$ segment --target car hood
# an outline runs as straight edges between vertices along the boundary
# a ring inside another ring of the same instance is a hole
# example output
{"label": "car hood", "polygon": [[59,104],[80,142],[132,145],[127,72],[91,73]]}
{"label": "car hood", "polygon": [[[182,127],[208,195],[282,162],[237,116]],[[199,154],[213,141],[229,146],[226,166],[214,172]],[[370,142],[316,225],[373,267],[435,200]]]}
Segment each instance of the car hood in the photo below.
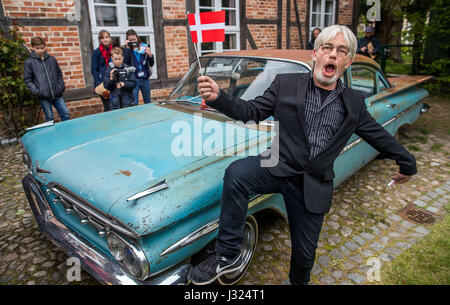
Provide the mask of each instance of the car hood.
{"label": "car hood", "polygon": [[[32,160],[34,171],[36,166],[51,173],[36,174],[48,183],[53,182],[59,184],[107,213],[116,202],[145,189],[166,178],[170,174],[183,175],[183,168],[209,157],[202,152],[202,142],[208,135],[202,132],[202,126],[206,126],[211,120],[154,105],[145,105],[61,122],[49,127],[30,131],[23,137],[22,141]],[[192,138],[191,148],[186,155],[179,155],[174,144],[178,143],[183,135],[182,130],[189,131],[183,134]],[[226,149],[249,139],[234,141],[226,141]],[[222,126],[225,131],[225,122],[213,121],[215,126]],[[120,219],[123,211],[113,215]]]}

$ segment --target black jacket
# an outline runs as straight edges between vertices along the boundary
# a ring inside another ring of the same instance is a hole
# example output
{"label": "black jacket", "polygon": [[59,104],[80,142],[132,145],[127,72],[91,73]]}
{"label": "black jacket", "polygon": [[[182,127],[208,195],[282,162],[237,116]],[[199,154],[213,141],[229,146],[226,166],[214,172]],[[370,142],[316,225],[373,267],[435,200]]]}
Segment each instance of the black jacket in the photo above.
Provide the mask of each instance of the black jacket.
{"label": "black jacket", "polygon": [[62,96],[65,89],[62,72],[56,59],[47,53],[44,54],[44,59],[42,59],[33,52],[32,52],[30,57],[25,61],[24,68],[24,82],[32,93],[38,96],[39,99],[52,101]]}
{"label": "black jacket", "polygon": [[[123,81],[125,86],[119,89],[116,86],[117,82],[116,80],[112,81],[110,79],[111,67],[107,67],[104,78],[104,87],[108,90],[110,90],[111,109],[116,109],[133,106],[134,104],[134,99],[133,90],[136,85],[136,78],[133,72],[127,73],[126,77]],[[123,64],[122,69],[127,67],[129,65]]]}
{"label": "black jacket", "polygon": [[[328,212],[331,206],[334,175],[333,166],[336,159],[354,132],[373,147],[395,161],[400,167],[400,173],[411,176],[417,172],[415,158],[371,116],[366,107],[363,96],[357,91],[347,87],[342,94],[347,115],[339,129],[325,148],[314,158],[309,161],[309,149],[305,116],[305,102],[307,88],[311,77],[310,73],[277,75],[271,85],[262,96],[257,97],[253,100],[245,101],[228,95],[221,91],[220,96],[214,101],[206,102],[208,106],[212,107],[234,119],[245,122],[252,121],[259,122],[273,115],[275,121],[279,121],[279,128],[269,150],[272,158],[279,152],[278,164],[268,169],[275,176],[285,177],[304,174],[304,192],[306,207],[310,212],[322,214]],[[278,150],[276,146],[278,141]]]}

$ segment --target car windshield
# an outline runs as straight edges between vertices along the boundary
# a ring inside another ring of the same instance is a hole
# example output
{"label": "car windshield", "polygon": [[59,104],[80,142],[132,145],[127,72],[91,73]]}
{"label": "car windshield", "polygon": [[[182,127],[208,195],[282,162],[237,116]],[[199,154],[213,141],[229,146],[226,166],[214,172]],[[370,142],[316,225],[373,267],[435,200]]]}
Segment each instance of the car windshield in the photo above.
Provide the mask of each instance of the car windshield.
{"label": "car windshield", "polygon": [[[245,100],[253,99],[258,96],[263,94],[270,85],[277,74],[284,73],[305,73],[310,71],[307,67],[299,63],[259,58],[250,58],[225,56],[219,57],[207,56],[200,59],[203,75],[207,75],[216,81],[216,82],[223,91],[233,96],[241,98]],[[187,102],[200,105],[202,101],[197,90],[197,79],[200,75],[199,70],[199,65],[195,62],[188,72],[178,84],[170,95],[168,99],[172,101]]]}

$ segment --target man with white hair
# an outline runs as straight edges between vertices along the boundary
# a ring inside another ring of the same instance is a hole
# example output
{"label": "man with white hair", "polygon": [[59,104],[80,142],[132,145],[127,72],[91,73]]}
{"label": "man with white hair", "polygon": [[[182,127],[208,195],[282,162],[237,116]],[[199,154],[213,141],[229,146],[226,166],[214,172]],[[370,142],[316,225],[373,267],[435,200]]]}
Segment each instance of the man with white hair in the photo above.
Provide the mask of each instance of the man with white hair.
{"label": "man with white hair", "polygon": [[[247,215],[249,197],[253,194],[282,193],[285,202],[290,230],[292,247],[289,283],[306,285],[309,281],[323,220],[331,205],[334,179],[333,163],[354,132],[376,149],[398,163],[399,171],[392,176],[396,183],[406,182],[417,172],[415,158],[368,113],[363,97],[360,93],[345,86],[339,78],[351,64],[358,44],[355,36],[346,26],[334,25],[323,30],[316,39],[312,56],[314,64],[312,73],[279,74],[262,96],[246,101],[225,94],[211,78],[205,75],[198,78],[199,91],[207,104],[234,119],[245,122],[251,121],[260,122],[272,115],[278,123],[279,129],[270,149],[261,155],[248,157],[231,163],[225,172],[218,234],[214,254],[192,269],[188,276],[193,284],[209,284],[224,274],[235,272],[242,267],[241,249],[243,232]],[[261,161],[276,156],[279,161],[266,168]]]}

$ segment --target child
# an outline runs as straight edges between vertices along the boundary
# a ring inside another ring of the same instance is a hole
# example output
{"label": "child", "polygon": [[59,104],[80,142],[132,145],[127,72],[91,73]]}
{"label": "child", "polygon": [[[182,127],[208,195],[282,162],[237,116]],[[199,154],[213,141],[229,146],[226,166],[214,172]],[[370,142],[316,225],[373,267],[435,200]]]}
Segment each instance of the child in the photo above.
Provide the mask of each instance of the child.
{"label": "child", "polygon": [[105,89],[110,90],[111,109],[118,109],[135,105],[134,104],[133,91],[136,85],[136,79],[134,73],[134,67],[130,67],[122,62],[124,58],[122,49],[118,47],[114,47],[111,52],[112,65],[107,68],[104,81],[104,85]]}
{"label": "child", "polygon": [[[109,32],[105,30],[101,30],[99,34],[99,47],[93,51],[91,63],[91,72],[94,79],[94,89],[98,86],[103,82],[108,65],[111,61],[112,39]],[[110,110],[110,99],[107,93],[100,96],[105,112]]]}
{"label": "child", "polygon": [[38,97],[47,122],[53,120],[53,114],[52,105],[55,107],[62,121],[69,119],[69,112],[62,96],[65,89],[62,72],[56,59],[48,54],[45,41],[39,37],[35,37],[31,39],[32,52],[30,57],[25,61],[24,72],[24,81],[30,91]]}
{"label": "child", "polygon": [[154,64],[154,57],[148,46],[140,41],[140,38],[134,30],[131,29],[126,32],[127,44],[130,49],[125,49],[125,63],[134,66],[136,69],[135,73],[137,84],[134,90],[134,105],[138,105],[139,99],[139,91],[141,91],[145,105],[146,104],[151,102],[150,88],[150,84],[151,68]]}

